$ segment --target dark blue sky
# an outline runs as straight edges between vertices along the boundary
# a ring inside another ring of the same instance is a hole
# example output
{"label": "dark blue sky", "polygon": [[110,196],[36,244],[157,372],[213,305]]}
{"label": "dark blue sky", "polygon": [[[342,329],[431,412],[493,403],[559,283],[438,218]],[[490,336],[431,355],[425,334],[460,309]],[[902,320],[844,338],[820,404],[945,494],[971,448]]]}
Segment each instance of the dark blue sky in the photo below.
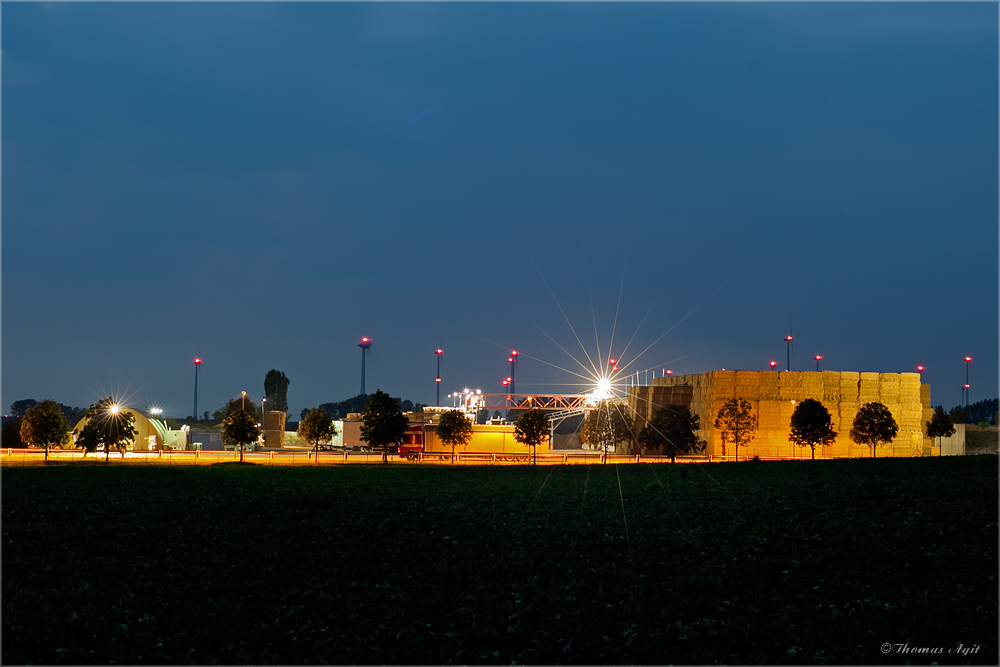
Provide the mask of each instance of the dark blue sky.
{"label": "dark blue sky", "polygon": [[998,16],[996,3],[542,4],[5,3],[2,12],[3,408],[19,398],[50,398],[82,407],[113,390],[138,408],[157,403],[177,417],[192,412],[193,358],[200,355],[199,411],[214,410],[242,390],[260,399],[265,372],[275,367],[288,375],[290,411],[356,395],[360,385],[359,337],[372,336],[367,385],[416,401],[433,403],[436,347],[445,348],[442,394],[466,386],[501,393],[508,348],[519,347],[518,390],[571,392],[580,367],[558,346],[587,362],[556,301],[596,361],[595,334],[633,369],[669,367],[676,373],[783,364],[789,325],[795,338],[793,370],[813,370],[819,353],[827,370],[903,372],[924,364],[934,403],[958,404],[966,354],[972,356],[973,401],[998,395]]}

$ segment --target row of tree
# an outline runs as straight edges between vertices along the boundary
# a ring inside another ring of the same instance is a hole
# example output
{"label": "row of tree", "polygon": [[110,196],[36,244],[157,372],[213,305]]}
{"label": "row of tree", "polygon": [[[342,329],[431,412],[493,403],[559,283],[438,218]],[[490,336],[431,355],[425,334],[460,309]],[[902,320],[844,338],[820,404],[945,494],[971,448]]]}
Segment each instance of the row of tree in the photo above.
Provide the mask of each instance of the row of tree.
{"label": "row of tree", "polygon": [[[383,462],[387,461],[390,448],[402,444],[407,437],[409,422],[404,413],[407,402],[391,397],[386,393],[379,390],[368,397],[361,409],[361,438],[375,450],[382,450]],[[318,458],[321,444],[332,442],[337,433],[333,423],[333,416],[320,406],[303,412],[297,431],[298,437],[312,444]],[[460,410],[452,410],[444,413],[437,424],[437,436],[447,446],[451,446],[453,458],[457,447],[467,446],[473,436],[473,421]],[[521,412],[515,425],[514,436],[517,442],[532,447],[533,454],[549,435],[548,420],[543,410],[533,409]]]}
{"label": "row of tree", "polygon": [[[614,451],[624,443],[630,453],[676,456],[704,452],[706,442],[697,438],[696,432],[700,429],[700,419],[685,406],[669,405],[661,407],[636,435],[633,422],[620,403],[604,401],[588,414],[581,430],[581,439],[595,450]],[[798,403],[791,417],[790,440],[797,445],[810,447],[814,459],[816,446],[833,444],[837,436],[830,413],[822,403],[814,399],[807,399]],[[861,405],[848,435],[854,443],[870,447],[873,458],[877,447],[892,443],[898,432],[898,425],[885,405],[875,402]],[[717,412],[713,427],[720,431],[723,457],[728,444],[734,446],[737,456],[740,448],[748,446],[757,428],[757,421],[750,402],[743,399],[729,399]],[[948,437],[955,432],[951,417],[939,406],[926,426],[927,437]]]}
{"label": "row of tree", "polygon": [[[304,408],[299,415],[302,420],[314,409],[318,409],[325,413],[333,420],[343,420],[351,413],[362,413],[371,396],[367,394],[360,394],[354,397],[338,402],[323,403],[316,408]],[[422,410],[427,404],[417,403],[397,397],[392,399],[397,405],[402,413]]]}

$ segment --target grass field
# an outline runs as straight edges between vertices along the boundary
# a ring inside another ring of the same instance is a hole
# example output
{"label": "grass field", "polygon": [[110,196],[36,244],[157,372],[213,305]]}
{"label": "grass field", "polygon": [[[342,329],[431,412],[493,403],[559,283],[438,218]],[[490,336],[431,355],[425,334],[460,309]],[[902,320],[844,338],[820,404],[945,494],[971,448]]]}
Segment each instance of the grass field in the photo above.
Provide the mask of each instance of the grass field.
{"label": "grass field", "polygon": [[354,465],[316,469],[226,465],[187,467],[69,464],[2,469],[2,663],[219,663],[588,663],[996,664],[998,659],[998,470],[996,457],[685,465],[463,467]]}

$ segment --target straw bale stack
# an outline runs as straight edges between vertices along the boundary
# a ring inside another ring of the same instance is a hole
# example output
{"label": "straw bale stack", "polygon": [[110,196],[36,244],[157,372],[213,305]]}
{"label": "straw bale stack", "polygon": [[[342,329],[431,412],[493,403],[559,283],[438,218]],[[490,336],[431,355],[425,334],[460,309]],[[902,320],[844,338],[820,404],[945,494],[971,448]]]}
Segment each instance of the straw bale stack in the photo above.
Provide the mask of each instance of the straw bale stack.
{"label": "straw bale stack", "polygon": [[917,373],[902,373],[900,376],[900,402],[921,402],[921,392],[920,375]]}
{"label": "straw bale stack", "polygon": [[779,373],[779,386],[789,386],[800,387],[802,383],[801,377],[801,373],[787,371]]}
{"label": "straw bale stack", "polygon": [[877,402],[880,397],[880,377],[878,373],[861,372],[858,391],[858,401],[862,403]]}
{"label": "straw bale stack", "polygon": [[801,375],[802,391],[799,396],[802,400],[809,398],[822,401],[824,394],[824,386],[822,374],[818,372],[804,372],[799,374]]}
{"label": "straw bale stack", "polygon": [[758,411],[759,418],[758,427],[762,431],[769,431],[780,428],[781,424],[779,402],[775,401],[760,401]]}
{"label": "straw bale stack", "polygon": [[768,371],[758,372],[758,396],[760,400],[778,399],[779,376],[778,372]]}
{"label": "straw bale stack", "polygon": [[900,379],[898,374],[882,373],[879,379],[879,401],[884,404],[894,403],[898,404],[900,401]]}

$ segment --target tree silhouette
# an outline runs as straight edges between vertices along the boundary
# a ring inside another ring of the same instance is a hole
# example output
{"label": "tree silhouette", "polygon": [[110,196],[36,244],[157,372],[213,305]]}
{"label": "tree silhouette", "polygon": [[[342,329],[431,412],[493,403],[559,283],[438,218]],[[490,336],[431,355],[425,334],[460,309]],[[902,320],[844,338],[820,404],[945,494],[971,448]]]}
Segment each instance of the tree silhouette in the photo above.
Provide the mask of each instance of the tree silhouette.
{"label": "tree silhouette", "polygon": [[875,458],[875,448],[891,442],[898,432],[898,426],[888,409],[883,404],[876,402],[863,404],[854,419],[849,436],[855,443],[870,446],[872,453],[872,457]]}
{"label": "tree silhouette", "polygon": [[128,444],[133,442],[138,433],[134,426],[135,419],[134,415],[121,408],[111,396],[90,406],[83,417],[87,420],[77,438],[77,444],[83,447],[85,454],[94,451],[103,444],[108,461],[111,448],[118,448],[123,456]]}
{"label": "tree silhouette", "polygon": [[814,399],[805,399],[797,405],[791,417],[791,427],[790,440],[794,443],[801,446],[811,446],[811,458],[815,460],[815,446],[832,444],[836,438],[836,432],[833,428],[831,416],[828,410],[818,401]]}
{"label": "tree silhouette", "polygon": [[700,421],[698,415],[692,415],[688,407],[675,404],[670,404],[659,408],[651,420],[643,427],[638,436],[640,442],[647,453],[652,453],[669,455],[674,463],[677,455],[692,453],[705,450],[705,442],[698,439],[694,432],[700,428]]}
{"label": "tree silhouette", "polygon": [[333,438],[337,433],[332,419],[322,410],[318,408],[313,408],[300,420],[297,430],[297,436],[303,440],[313,443],[313,447],[315,454],[315,460],[318,462],[320,444],[331,444]]}
{"label": "tree silhouette", "polygon": [[48,460],[50,446],[63,446],[71,440],[69,432],[71,427],[68,420],[63,413],[58,403],[52,400],[44,400],[29,409],[21,420],[20,435],[22,441],[31,445],[45,448],[45,460]]}
{"label": "tree silhouette", "polygon": [[245,410],[237,410],[224,419],[222,425],[222,440],[224,444],[239,446],[240,456],[240,462],[244,462],[244,450],[246,445],[257,441],[260,435],[260,430],[254,417]]}
{"label": "tree silhouette", "polygon": [[373,448],[381,448],[383,453],[383,463],[388,462],[388,449],[390,445],[399,445],[405,438],[409,424],[397,401],[381,390],[377,390],[366,401],[362,414],[361,437]]}
{"label": "tree silhouette", "polygon": [[287,389],[290,382],[283,372],[273,369],[266,374],[264,381],[264,388],[265,396],[269,408],[276,411],[287,412],[288,407],[287,398]]}
{"label": "tree silhouette", "polygon": [[537,464],[537,446],[545,442],[549,436],[550,431],[548,419],[544,410],[534,408],[522,411],[515,424],[514,435],[515,440],[524,445],[532,447],[533,457],[533,464]]}
{"label": "tree silhouette", "polygon": [[473,425],[471,420],[462,412],[458,410],[451,410],[443,413],[437,427],[437,435],[444,445],[452,447],[452,460],[454,463],[455,446],[467,446],[473,435]]}
{"label": "tree silhouette", "polygon": [[580,431],[581,440],[594,448],[599,448],[606,454],[609,449],[615,451],[619,443],[632,441],[634,434],[634,426],[632,420],[624,412],[621,406],[611,400],[603,400],[586,417]]}
{"label": "tree silhouette", "polygon": [[722,431],[723,456],[725,456],[725,446],[727,442],[733,442],[736,448],[736,456],[738,457],[739,447],[748,445],[757,426],[750,402],[744,399],[737,399],[733,398],[726,401],[717,414],[714,427]]}
{"label": "tree silhouette", "polygon": [[[952,436],[956,430],[949,415],[944,411],[943,406],[937,406],[930,421],[926,422],[926,433],[928,437],[937,439]],[[940,440],[937,445],[940,446]]]}

